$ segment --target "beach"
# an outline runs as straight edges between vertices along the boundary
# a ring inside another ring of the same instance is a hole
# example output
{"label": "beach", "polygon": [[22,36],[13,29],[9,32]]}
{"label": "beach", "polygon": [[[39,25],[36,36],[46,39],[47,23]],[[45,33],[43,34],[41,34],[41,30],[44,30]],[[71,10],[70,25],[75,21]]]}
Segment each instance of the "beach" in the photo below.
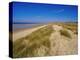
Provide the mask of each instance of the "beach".
{"label": "beach", "polygon": [[24,37],[37,30],[43,27],[47,26],[48,25],[45,25],[41,26],[33,28],[21,30],[22,31],[13,32],[13,41],[14,41],[20,38]]}

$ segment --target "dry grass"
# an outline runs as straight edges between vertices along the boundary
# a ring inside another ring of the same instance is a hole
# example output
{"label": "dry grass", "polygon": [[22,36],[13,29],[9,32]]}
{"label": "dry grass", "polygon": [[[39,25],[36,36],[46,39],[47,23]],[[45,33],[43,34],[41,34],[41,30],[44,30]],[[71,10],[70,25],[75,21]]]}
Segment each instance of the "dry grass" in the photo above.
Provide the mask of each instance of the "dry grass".
{"label": "dry grass", "polygon": [[69,38],[71,38],[71,36],[67,29],[62,29],[64,30],[60,30],[61,35],[65,36]]}
{"label": "dry grass", "polygon": [[[37,56],[40,54],[35,54],[34,51],[36,51],[36,49],[38,49],[39,47],[39,49],[44,46],[47,48],[51,47],[50,46],[49,38],[51,33],[52,33],[53,30],[51,26],[47,26],[38,30],[23,38],[21,38],[17,40],[13,43],[13,57],[28,57],[29,55],[29,57],[33,56]],[[47,50],[45,54],[42,55],[47,55]],[[39,50],[37,50],[37,51],[38,51]],[[42,54],[42,53],[41,52],[41,54]]]}
{"label": "dry grass", "polygon": [[[38,30],[33,32],[29,35],[25,37],[18,39],[17,40],[13,42],[13,56],[14,58],[23,57],[29,57],[42,56],[49,56],[50,55],[49,51],[50,53],[50,49],[51,41],[49,39],[51,35],[51,33],[54,33],[55,32],[52,27],[53,24],[51,24],[47,26],[39,29]],[[72,25],[72,23],[70,24],[71,23],[67,24],[58,23],[57,25],[59,25],[63,27],[65,29],[61,30],[60,29],[60,34],[61,36],[65,36],[62,41],[59,42],[62,43],[68,40],[64,40],[64,38],[67,39],[67,38],[71,40],[71,36],[69,32],[67,31],[68,29],[72,31],[72,32],[76,31],[77,34],[77,25],[73,23]],[[58,41],[57,37],[58,36],[52,38],[54,39],[53,42],[55,41],[58,45],[58,42],[54,40],[57,39]],[[63,48],[65,49],[67,47],[64,48],[65,47],[61,47]],[[66,45],[67,46],[70,44],[67,45],[67,42]],[[55,50],[54,46],[53,49]],[[56,54],[51,54],[54,55]],[[56,48],[56,45],[55,46]]]}
{"label": "dry grass", "polygon": [[57,25],[59,25],[63,27],[72,31],[76,34],[78,34],[78,24],[76,23],[57,23]]}

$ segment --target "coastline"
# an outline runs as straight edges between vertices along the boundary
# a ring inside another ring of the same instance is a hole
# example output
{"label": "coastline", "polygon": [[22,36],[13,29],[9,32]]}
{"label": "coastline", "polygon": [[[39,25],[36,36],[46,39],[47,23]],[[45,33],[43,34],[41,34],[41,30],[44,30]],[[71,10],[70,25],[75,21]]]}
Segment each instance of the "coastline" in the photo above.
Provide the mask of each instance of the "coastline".
{"label": "coastline", "polygon": [[48,25],[43,25],[41,26],[40,26],[28,29],[21,29],[23,30],[13,32],[13,41],[17,40],[18,39],[26,36],[39,29]]}

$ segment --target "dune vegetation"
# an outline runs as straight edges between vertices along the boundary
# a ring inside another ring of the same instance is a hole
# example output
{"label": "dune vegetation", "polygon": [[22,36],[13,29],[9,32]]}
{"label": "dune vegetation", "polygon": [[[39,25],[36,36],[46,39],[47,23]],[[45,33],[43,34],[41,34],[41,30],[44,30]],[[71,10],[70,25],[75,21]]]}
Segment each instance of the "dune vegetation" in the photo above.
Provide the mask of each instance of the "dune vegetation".
{"label": "dune vegetation", "polygon": [[[50,55],[59,55],[59,52],[58,51],[59,49],[64,49],[65,52],[65,54],[68,54],[71,52],[72,53],[75,54],[75,52],[73,50],[75,50],[76,49],[77,52],[77,49],[75,48],[76,46],[72,48],[71,48],[71,50],[69,50],[70,48],[67,50],[67,52],[69,52],[69,53],[66,53],[66,49],[64,47],[62,47],[58,49],[58,48],[55,48],[57,43],[58,44],[58,39],[59,41],[61,40],[61,41],[63,41],[63,42],[59,42],[63,44],[65,43],[67,47],[67,44],[69,45],[70,44],[73,42],[69,43],[69,41],[66,40],[66,37],[68,40],[73,40],[74,39],[74,40],[77,40],[77,38],[75,38],[76,39],[72,38],[72,36],[70,35],[70,32],[68,30],[69,30],[74,33],[73,34],[75,35],[74,31],[76,31],[77,34],[77,26],[74,23],[73,25],[68,24],[68,25],[66,24],[65,26],[64,24],[57,24],[58,26],[62,26],[63,28],[62,30],[56,31],[54,30],[54,28],[52,27],[53,24],[50,24],[31,33],[31,34],[28,35],[28,36],[25,36],[25,37],[18,39],[16,41],[13,42],[13,56],[15,59],[16,57],[35,57],[35,56],[50,56]],[[50,40],[51,34],[53,34],[54,36],[52,36],[52,40]],[[55,53],[50,52],[52,50],[52,47]],[[51,47],[51,44],[52,42],[54,43],[53,46]],[[64,55],[64,53],[60,53],[60,54]],[[65,41],[67,41],[68,43],[65,43]],[[60,39],[58,38],[59,35]],[[77,43],[75,43],[75,46]],[[59,47],[59,45],[57,47]],[[73,30],[75,30],[73,31]],[[57,32],[55,33],[55,32]],[[76,42],[78,42],[76,41]],[[56,36],[56,37],[55,37]],[[64,40],[64,41],[63,40]],[[63,43],[64,42],[64,43]],[[73,43],[74,44],[74,43]],[[72,45],[71,45],[72,46]],[[54,47],[55,46],[55,47]],[[74,48],[74,49],[73,48]],[[56,49],[57,49],[57,50]],[[52,53],[52,54],[51,53]]]}
{"label": "dune vegetation", "polygon": [[[38,48],[40,48],[40,46],[45,46],[49,48],[50,45],[49,40],[50,35],[53,31],[52,27],[51,26],[47,26],[43,28],[41,28],[38,30],[32,33],[26,37],[21,38],[17,40],[13,43],[13,54],[14,52],[13,56],[16,57],[23,57],[32,56],[36,56],[36,54],[34,54],[34,50]],[[35,53],[36,53],[36,52],[35,51]],[[47,53],[46,52],[46,54],[47,54]]]}

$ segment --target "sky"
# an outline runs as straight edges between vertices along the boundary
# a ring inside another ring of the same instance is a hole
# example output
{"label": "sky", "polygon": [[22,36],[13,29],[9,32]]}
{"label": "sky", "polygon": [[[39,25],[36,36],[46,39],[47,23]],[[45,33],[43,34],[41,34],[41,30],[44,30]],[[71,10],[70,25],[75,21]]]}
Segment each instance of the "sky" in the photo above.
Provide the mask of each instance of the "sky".
{"label": "sky", "polygon": [[19,22],[24,23],[22,22],[29,23],[27,22],[31,23],[29,22],[34,23],[40,23],[55,22],[77,22],[78,18],[78,7],[74,5],[60,5],[56,4],[58,5],[54,4],[44,4],[38,3],[34,4],[36,3],[32,3],[18,2],[13,2],[13,7],[12,5],[13,9],[13,22],[15,23]]}

